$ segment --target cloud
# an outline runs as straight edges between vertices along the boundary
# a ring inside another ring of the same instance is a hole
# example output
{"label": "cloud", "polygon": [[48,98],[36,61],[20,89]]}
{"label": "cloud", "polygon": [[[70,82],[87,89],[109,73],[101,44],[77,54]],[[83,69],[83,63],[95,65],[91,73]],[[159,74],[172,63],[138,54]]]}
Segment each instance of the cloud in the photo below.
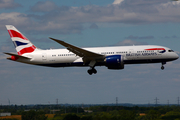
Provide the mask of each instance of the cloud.
{"label": "cloud", "polygon": [[172,2],[168,2],[161,5],[165,7],[171,6],[174,5],[172,6],[177,5],[179,5],[180,3],[180,1],[170,1]]}
{"label": "cloud", "polygon": [[[0,49],[0,51],[5,51],[3,52],[8,51],[12,50],[13,49],[8,46],[1,46]],[[15,49],[15,48],[14,47],[14,49]]]}
{"label": "cloud", "polygon": [[123,40],[125,41],[121,41],[114,45],[122,46],[126,46],[139,45],[147,45],[147,43],[145,42],[140,42],[129,40]]}
{"label": "cloud", "polygon": [[[139,0],[133,1],[135,0],[128,0],[124,1],[118,0],[113,2],[116,3],[120,2],[122,4],[112,4],[105,6],[89,5],[78,7],[61,6],[57,6],[54,2],[49,1],[43,2],[38,2],[33,6],[29,9],[34,13],[20,13],[16,12],[6,13],[0,13],[0,23],[1,21],[0,30],[6,24],[12,24],[19,28],[19,27],[29,33],[34,34],[38,33],[43,34],[49,33],[62,34],[69,34],[74,33],[79,34],[85,29],[84,24],[88,23],[97,23],[89,28],[95,28],[98,23],[117,23],[130,25],[159,23],[172,22],[180,22],[180,15],[178,11],[180,11],[180,5],[177,1],[169,2],[169,0],[153,0],[149,1]],[[38,14],[35,12],[42,12],[42,14]],[[153,37],[152,35],[148,37]]]}
{"label": "cloud", "polygon": [[49,12],[59,7],[54,3],[50,1],[44,1],[46,2],[42,1],[40,1],[38,2],[33,6],[30,8],[31,11],[36,12]]}
{"label": "cloud", "polygon": [[120,4],[125,0],[116,0],[111,4]]}
{"label": "cloud", "polygon": [[178,39],[179,37],[175,35],[171,35],[173,36],[167,36],[161,38],[170,39]]}
{"label": "cloud", "polygon": [[[11,57],[10,56],[3,53],[4,52],[10,52],[17,53],[15,52],[15,48],[16,47],[12,48],[9,46],[5,46],[7,45],[3,46],[1,44],[0,49],[0,63],[1,67],[3,67],[2,64],[3,66],[6,62],[4,61],[8,61],[6,59],[7,57]],[[1,69],[0,71],[1,73]]]}
{"label": "cloud", "polygon": [[0,53],[0,62],[1,64],[1,60],[4,60],[8,57],[4,54]]}
{"label": "cloud", "polygon": [[91,29],[98,29],[98,25],[94,23],[90,25],[92,26],[88,27]]}
{"label": "cloud", "polygon": [[154,39],[154,36],[140,36],[142,37],[136,36],[131,35],[126,38],[127,39]]}
{"label": "cloud", "polygon": [[[172,80],[178,81],[179,75],[179,69],[180,61],[178,60],[167,64],[164,71],[160,70],[161,64],[125,65],[125,70],[109,70],[105,67],[96,67],[98,71],[98,74],[90,77],[86,72],[88,68],[87,67],[79,68],[51,68],[29,65],[6,60],[6,56],[2,53],[0,53],[0,62],[1,68],[0,72],[1,80],[1,95],[5,98],[14,98],[10,101],[18,101],[18,104],[42,103],[46,103],[51,100],[52,102],[59,96],[61,96],[61,103],[79,103],[79,98],[82,98],[83,103],[101,103],[111,102],[110,98],[114,98],[119,94],[125,95],[123,101],[129,101],[129,99],[133,99],[134,103],[144,103],[148,100],[153,100],[155,94],[160,95],[159,99],[163,99],[161,97],[162,93],[168,100],[167,93],[171,94],[171,98],[177,96],[179,88],[178,84]],[[50,9],[46,11],[39,7],[30,13],[22,13],[18,12],[4,13],[0,13],[0,31],[5,29],[5,24],[14,24],[22,33],[26,32],[29,34],[44,34],[48,33],[48,35],[52,33],[66,34],[73,33],[80,33],[84,28],[83,24],[95,26],[94,27],[100,23],[111,25],[111,23],[121,23],[134,25],[139,24],[148,24],[162,22],[171,22],[178,21],[178,15],[179,5],[172,4],[165,6],[166,0],[154,0],[150,1],[140,0],[134,1],[127,0],[118,4],[103,6],[90,5],[86,6],[76,7],[58,6],[58,8]],[[117,45],[133,45],[148,44],[144,42],[133,41],[135,40],[143,39],[141,38],[153,39],[153,36],[136,36],[130,35],[128,39],[117,43]],[[15,50],[12,42],[11,45],[13,49],[1,45],[0,50],[7,52]],[[48,41],[48,39],[40,39],[38,35],[37,41]],[[102,96],[101,99],[96,99],[98,96]],[[25,95],[24,99],[18,99]],[[143,96],[143,100],[140,100],[141,96]],[[114,93],[108,95],[105,93]],[[166,12],[162,12],[164,8]],[[76,76],[73,80],[72,76]],[[14,96],[18,93],[18,97]],[[176,19],[171,19],[172,16]],[[40,14],[36,12],[42,12]],[[73,95],[74,99],[71,99]],[[81,96],[87,96],[84,98]],[[34,96],[29,97],[30,95]]]}
{"label": "cloud", "polygon": [[27,14],[15,12],[10,12],[12,13],[1,13],[0,16],[0,24],[1,22],[0,27],[0,29],[3,30],[4,30],[5,26],[5,25],[9,24],[13,24],[13,25],[21,27],[23,26],[27,26],[25,29],[28,29],[28,27],[27,25],[31,26],[33,23],[33,22],[29,17],[28,19]]}
{"label": "cloud", "polygon": [[0,9],[14,9],[20,7],[21,7],[23,6],[19,4],[14,2],[14,0],[0,0]]}

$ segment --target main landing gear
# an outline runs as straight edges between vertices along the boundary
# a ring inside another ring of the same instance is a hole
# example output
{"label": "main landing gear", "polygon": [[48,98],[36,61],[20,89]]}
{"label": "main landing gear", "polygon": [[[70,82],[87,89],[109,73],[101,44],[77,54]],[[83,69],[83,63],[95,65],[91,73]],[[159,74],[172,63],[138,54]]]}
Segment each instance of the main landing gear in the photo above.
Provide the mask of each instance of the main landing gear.
{"label": "main landing gear", "polygon": [[96,74],[97,72],[98,71],[94,68],[96,63],[96,62],[97,61],[94,60],[90,61],[89,65],[90,67],[91,68],[87,71],[89,74],[90,75],[94,74],[92,73]]}
{"label": "main landing gear", "polygon": [[87,71],[89,74],[90,75],[94,74],[92,73],[96,74],[97,72],[97,70],[93,68],[91,68]]}
{"label": "main landing gear", "polygon": [[163,71],[165,67],[163,65],[167,64],[165,63],[167,62],[162,62],[161,70],[162,69]]}

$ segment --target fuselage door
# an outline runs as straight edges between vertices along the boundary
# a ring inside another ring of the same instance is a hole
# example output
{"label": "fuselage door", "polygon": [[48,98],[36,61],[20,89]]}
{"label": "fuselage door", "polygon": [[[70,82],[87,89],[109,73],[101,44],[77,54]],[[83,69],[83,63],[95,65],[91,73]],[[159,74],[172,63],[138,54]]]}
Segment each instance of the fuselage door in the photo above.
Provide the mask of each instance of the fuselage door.
{"label": "fuselage door", "polygon": [[42,60],[45,61],[47,60],[47,56],[46,53],[42,53]]}
{"label": "fuselage door", "polygon": [[130,55],[129,59],[133,60],[135,58],[134,54],[135,56],[135,54],[133,49],[129,49],[129,53]]}

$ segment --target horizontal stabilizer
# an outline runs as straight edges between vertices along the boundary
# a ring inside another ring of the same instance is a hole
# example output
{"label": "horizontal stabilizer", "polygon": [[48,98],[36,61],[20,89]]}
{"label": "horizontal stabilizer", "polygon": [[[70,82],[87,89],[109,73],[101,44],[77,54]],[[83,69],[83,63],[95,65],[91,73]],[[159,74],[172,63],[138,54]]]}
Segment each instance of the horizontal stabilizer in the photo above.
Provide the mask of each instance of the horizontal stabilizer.
{"label": "horizontal stabilizer", "polygon": [[14,56],[18,58],[28,59],[32,59],[31,58],[23,56],[17,55],[19,54],[9,53],[5,53],[5,52],[3,53],[11,56]]}

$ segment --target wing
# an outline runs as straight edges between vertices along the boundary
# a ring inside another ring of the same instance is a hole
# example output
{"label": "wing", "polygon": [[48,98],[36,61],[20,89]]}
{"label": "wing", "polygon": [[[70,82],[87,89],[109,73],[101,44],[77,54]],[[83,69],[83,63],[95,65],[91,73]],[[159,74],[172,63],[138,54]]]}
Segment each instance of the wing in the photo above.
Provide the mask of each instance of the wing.
{"label": "wing", "polygon": [[52,38],[49,39],[51,39],[62,45],[68,49],[70,51],[83,58],[83,61],[84,63],[93,61],[98,62],[99,60],[101,60],[99,61],[104,60],[105,56],[100,54],[89,51],[75,46],[70,44],[63,41]]}

